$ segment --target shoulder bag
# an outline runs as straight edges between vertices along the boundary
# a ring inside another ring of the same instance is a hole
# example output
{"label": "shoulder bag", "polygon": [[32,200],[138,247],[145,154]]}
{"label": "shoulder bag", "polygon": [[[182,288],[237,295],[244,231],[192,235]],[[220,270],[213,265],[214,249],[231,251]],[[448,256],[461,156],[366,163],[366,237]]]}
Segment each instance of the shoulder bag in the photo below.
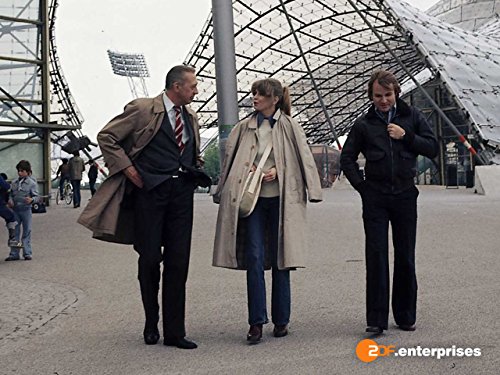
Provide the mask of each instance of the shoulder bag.
{"label": "shoulder bag", "polygon": [[243,218],[248,217],[253,211],[258,200],[261,188],[263,178],[265,174],[262,170],[266,161],[269,156],[272,149],[272,142],[270,141],[265,149],[258,165],[254,171],[249,173],[246,179],[242,193],[240,201],[239,210],[239,216]]}

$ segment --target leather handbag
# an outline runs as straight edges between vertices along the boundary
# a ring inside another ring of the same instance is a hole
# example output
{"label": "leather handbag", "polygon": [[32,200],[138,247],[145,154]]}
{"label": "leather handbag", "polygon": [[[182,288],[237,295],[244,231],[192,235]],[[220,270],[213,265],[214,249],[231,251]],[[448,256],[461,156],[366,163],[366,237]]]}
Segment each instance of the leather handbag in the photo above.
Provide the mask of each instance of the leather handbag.
{"label": "leather handbag", "polygon": [[31,207],[32,213],[36,214],[39,213],[46,213],[46,206],[44,202],[39,202],[41,203],[33,203]]}
{"label": "leather handbag", "polygon": [[266,147],[258,165],[254,171],[249,173],[246,179],[243,190],[241,195],[239,209],[239,216],[243,218],[248,217],[253,211],[258,200],[261,188],[263,178],[265,174],[262,170],[266,161],[269,156],[272,149],[272,142],[270,141]]}
{"label": "leather handbag", "polygon": [[39,202],[35,203],[32,203],[31,210],[33,214],[35,214],[46,213],[47,211],[46,206],[45,199],[50,199],[50,195],[46,195],[42,196],[39,196]]}

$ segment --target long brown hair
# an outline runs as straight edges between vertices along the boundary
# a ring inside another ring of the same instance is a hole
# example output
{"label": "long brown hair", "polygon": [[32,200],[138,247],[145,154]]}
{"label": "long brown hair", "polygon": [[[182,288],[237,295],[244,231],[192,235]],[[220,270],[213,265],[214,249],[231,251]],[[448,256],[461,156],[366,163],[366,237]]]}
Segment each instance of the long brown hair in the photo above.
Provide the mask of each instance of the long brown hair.
{"label": "long brown hair", "polygon": [[291,115],[291,109],[290,92],[288,86],[283,86],[280,81],[272,78],[267,78],[256,81],[252,84],[251,89],[252,95],[258,94],[264,96],[268,97],[275,96],[279,98],[279,99],[275,107],[275,110],[279,109],[287,115]]}

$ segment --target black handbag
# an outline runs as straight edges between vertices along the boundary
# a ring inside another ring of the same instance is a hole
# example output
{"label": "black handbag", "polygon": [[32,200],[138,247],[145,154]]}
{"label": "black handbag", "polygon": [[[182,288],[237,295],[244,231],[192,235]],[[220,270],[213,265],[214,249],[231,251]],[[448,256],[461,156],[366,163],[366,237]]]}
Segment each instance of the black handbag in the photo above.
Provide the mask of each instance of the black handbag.
{"label": "black handbag", "polygon": [[33,203],[31,208],[33,214],[45,213],[47,212],[45,203],[41,202],[39,203]]}

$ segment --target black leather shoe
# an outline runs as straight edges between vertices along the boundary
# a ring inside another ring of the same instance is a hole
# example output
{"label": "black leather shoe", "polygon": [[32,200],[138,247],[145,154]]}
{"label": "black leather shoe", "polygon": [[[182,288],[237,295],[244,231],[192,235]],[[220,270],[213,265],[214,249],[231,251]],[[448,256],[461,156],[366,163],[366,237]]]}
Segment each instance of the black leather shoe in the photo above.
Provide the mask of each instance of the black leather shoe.
{"label": "black leather shoe", "polygon": [[249,331],[247,335],[247,341],[249,341],[249,344],[256,344],[260,342],[262,338],[262,324],[258,324],[256,325],[251,325]]}
{"label": "black leather shoe", "polygon": [[164,345],[169,346],[174,346],[181,349],[195,349],[198,347],[197,344],[182,337],[183,338],[165,338],[164,341]]}
{"label": "black leather shoe", "polygon": [[158,330],[149,330],[151,331],[145,330],[143,334],[144,338],[144,341],[146,345],[155,345],[159,341],[160,335]]}
{"label": "black leather shoe", "polygon": [[286,325],[275,325],[273,331],[273,336],[279,338],[288,335],[288,326]]}
{"label": "black leather shoe", "polygon": [[397,326],[400,327],[398,328],[404,331],[415,331],[416,329],[416,325],[414,324],[412,325],[401,325]]}
{"label": "black leather shoe", "polygon": [[369,326],[366,328],[366,332],[376,334],[380,334],[382,333],[384,329],[382,327],[376,326]]}

